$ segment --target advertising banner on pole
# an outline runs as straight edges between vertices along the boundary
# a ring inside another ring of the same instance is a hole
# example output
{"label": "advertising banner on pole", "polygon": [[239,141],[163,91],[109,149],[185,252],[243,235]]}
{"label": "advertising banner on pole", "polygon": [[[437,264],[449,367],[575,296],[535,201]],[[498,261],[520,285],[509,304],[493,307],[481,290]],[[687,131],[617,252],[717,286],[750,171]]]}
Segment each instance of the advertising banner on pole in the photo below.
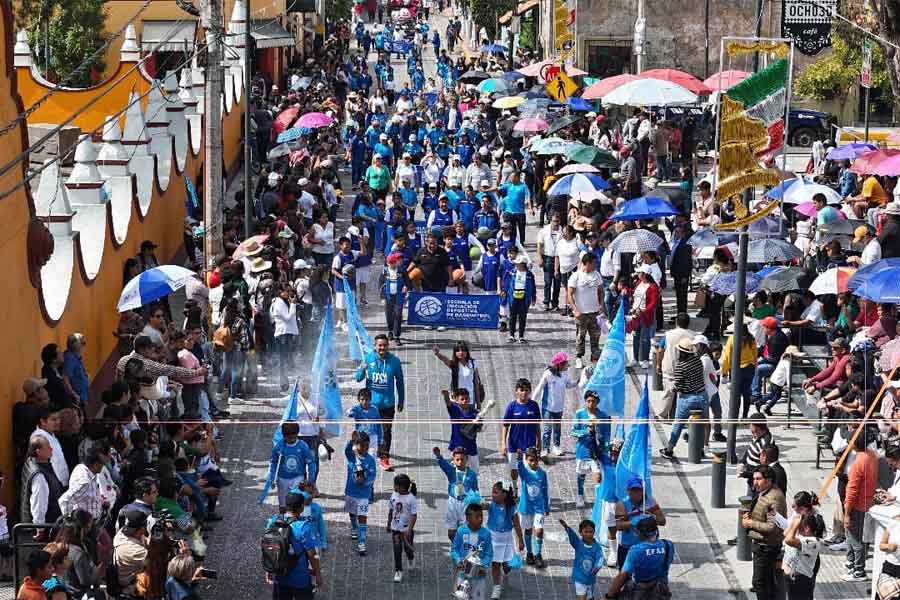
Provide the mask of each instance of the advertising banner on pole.
{"label": "advertising banner on pole", "polygon": [[499,310],[499,296],[494,294],[477,295],[469,294],[423,293],[413,292],[409,294],[408,315],[408,325],[441,326],[463,329],[469,328],[484,329],[494,329],[498,328]]}

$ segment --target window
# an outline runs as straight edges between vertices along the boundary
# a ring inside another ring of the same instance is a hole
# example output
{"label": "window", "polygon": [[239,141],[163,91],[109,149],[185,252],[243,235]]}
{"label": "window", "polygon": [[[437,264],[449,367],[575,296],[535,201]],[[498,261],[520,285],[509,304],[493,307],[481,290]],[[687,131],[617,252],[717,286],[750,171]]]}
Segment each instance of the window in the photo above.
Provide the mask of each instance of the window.
{"label": "window", "polygon": [[610,39],[589,39],[584,41],[586,69],[592,77],[602,78],[609,77],[632,71],[631,65],[632,57],[632,41],[628,39]]}

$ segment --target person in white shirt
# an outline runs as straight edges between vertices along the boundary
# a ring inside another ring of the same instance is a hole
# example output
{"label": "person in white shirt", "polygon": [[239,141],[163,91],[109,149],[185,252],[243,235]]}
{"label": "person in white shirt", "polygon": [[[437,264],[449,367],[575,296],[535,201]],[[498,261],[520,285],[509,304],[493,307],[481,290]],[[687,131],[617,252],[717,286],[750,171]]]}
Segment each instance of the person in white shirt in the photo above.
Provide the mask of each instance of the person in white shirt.
{"label": "person in white shirt", "polygon": [[482,181],[486,181],[490,184],[492,180],[492,173],[489,165],[490,159],[489,153],[487,148],[482,146],[479,150],[473,157],[473,161],[466,170],[464,181],[464,185],[473,187],[473,189],[478,189]]}
{"label": "person in white shirt", "polygon": [[444,161],[437,156],[432,149],[429,149],[421,163],[423,170],[423,182],[430,187],[431,184],[439,184],[441,180],[441,175],[445,166]]}
{"label": "person in white shirt", "polygon": [[103,516],[104,508],[97,476],[103,468],[103,460],[96,448],[92,448],[87,454],[83,463],[78,464],[72,472],[68,490],[59,497],[59,507],[64,516],[72,514],[75,510],[86,510],[96,521]]}
{"label": "person in white shirt", "polygon": [[54,472],[62,485],[67,488],[69,482],[70,472],[59,441],[55,434],[60,426],[60,416],[58,412],[52,412],[44,418],[40,418],[38,426],[32,434],[32,437],[37,436],[45,438],[51,446],[53,451],[51,462]]}
{"label": "person in white shirt", "polygon": [[881,245],[870,226],[866,225],[861,225],[854,230],[854,243],[864,245],[864,249],[861,256],[852,256],[847,258],[847,262],[851,263],[855,263],[860,267],[866,266],[872,264],[881,260],[882,254],[882,250]]}
{"label": "person in white shirt", "polygon": [[[554,263],[556,276],[560,278],[560,287],[567,287],[569,277],[577,268],[582,244],[574,228],[570,225],[566,225],[563,229],[563,235],[562,239],[558,240],[556,248],[557,253]],[[565,317],[572,315],[572,309],[567,299],[566,305],[562,313]]]}
{"label": "person in white shirt", "polygon": [[567,283],[567,296],[568,304],[572,307],[577,326],[576,349],[576,368],[582,368],[585,349],[585,336],[589,337],[591,351],[590,360],[592,364],[599,359],[600,353],[599,341],[600,335],[597,319],[601,312],[603,289],[602,279],[596,269],[596,257],[591,251],[580,256],[581,268],[570,276]]}
{"label": "person in white shirt", "polygon": [[294,290],[288,283],[279,288],[278,296],[273,299],[269,311],[274,327],[274,336],[279,358],[279,372],[281,391],[286,391],[288,387],[288,379],[287,374],[292,356],[294,341],[299,334],[296,311],[296,294]]}
{"label": "person in white shirt", "polygon": [[410,153],[404,152],[401,160],[396,169],[394,183],[395,189],[401,189],[403,186],[403,182],[409,182],[410,187],[415,187],[416,171],[414,166],[412,163],[412,157]]}
{"label": "person in white shirt", "polygon": [[311,239],[312,247],[312,254],[317,265],[330,267],[334,253],[334,225],[329,221],[328,212],[322,211],[319,217],[319,221],[312,226],[308,235]]}
{"label": "person in white shirt", "polygon": [[812,511],[805,514],[795,514],[789,522],[785,534],[784,556],[782,561],[788,598],[814,598],[816,567],[820,552],[825,546],[821,539],[825,532],[825,525],[821,517]]}
{"label": "person in white shirt", "polygon": [[543,303],[544,309],[548,311],[557,309],[559,304],[560,284],[560,279],[555,267],[555,262],[558,242],[562,237],[561,218],[559,214],[553,214],[548,225],[541,229],[537,241],[537,249],[538,259],[541,264],[544,275],[544,296]]}
{"label": "person in white shirt", "polygon": [[560,456],[564,453],[561,447],[561,421],[566,403],[566,390],[577,388],[577,380],[570,379],[568,375],[569,357],[565,352],[558,352],[551,360],[550,364],[543,373],[532,394],[533,398],[540,400],[546,392],[546,403],[542,417],[544,421],[542,436],[541,457],[547,457],[550,453],[554,456]]}
{"label": "person in white shirt", "polygon": [[466,172],[465,171],[461,164],[459,155],[453,154],[450,158],[451,165],[445,169],[443,177],[445,189],[448,188],[462,188]]}
{"label": "person in white shirt", "polygon": [[394,559],[394,582],[399,584],[402,580],[402,557],[405,552],[408,564],[411,568],[414,557],[413,543],[414,539],[414,527],[417,519],[418,503],[410,477],[401,473],[394,478],[393,492],[389,500],[388,528],[391,533]]}

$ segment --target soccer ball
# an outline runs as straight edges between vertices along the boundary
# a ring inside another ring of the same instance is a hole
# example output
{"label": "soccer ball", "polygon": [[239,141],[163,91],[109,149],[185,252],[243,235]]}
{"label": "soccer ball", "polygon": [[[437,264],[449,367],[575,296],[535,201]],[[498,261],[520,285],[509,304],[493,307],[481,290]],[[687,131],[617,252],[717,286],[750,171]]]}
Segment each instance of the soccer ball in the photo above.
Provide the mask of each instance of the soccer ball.
{"label": "soccer ball", "polygon": [[469,255],[470,259],[475,260],[479,259],[481,256],[481,252],[480,248],[476,246],[472,246],[469,251]]}

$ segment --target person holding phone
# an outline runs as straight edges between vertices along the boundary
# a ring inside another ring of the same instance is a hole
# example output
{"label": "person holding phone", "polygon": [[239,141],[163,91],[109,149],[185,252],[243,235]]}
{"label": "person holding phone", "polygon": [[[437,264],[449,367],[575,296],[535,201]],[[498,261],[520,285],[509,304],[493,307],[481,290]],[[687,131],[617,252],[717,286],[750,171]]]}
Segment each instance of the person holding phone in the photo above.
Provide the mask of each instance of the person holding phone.
{"label": "person holding phone", "polygon": [[165,585],[166,600],[199,600],[200,597],[197,592],[197,583],[203,579],[208,579],[216,578],[216,572],[196,566],[194,559],[187,544],[182,541],[179,545],[179,553],[169,561],[167,569],[167,577]]}

